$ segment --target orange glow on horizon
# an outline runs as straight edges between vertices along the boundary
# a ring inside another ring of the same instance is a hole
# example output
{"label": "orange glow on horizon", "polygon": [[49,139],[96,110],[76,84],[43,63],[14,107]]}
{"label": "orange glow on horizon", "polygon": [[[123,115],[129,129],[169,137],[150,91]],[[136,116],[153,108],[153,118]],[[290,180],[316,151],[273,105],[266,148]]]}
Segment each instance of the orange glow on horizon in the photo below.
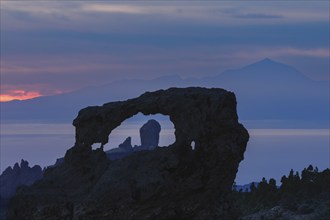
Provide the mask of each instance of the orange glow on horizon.
{"label": "orange glow on horizon", "polygon": [[11,91],[6,94],[0,94],[0,102],[5,102],[15,100],[23,100],[35,98],[43,95],[38,92],[32,92],[21,90],[14,90],[12,91]]}

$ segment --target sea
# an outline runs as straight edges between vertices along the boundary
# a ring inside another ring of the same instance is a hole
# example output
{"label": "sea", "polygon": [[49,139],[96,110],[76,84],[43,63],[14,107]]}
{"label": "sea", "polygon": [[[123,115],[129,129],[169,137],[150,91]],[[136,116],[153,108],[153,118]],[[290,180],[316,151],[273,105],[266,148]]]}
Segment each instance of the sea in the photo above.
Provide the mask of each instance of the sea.
{"label": "sea", "polygon": [[[235,182],[239,185],[246,184],[255,181],[259,181],[264,177],[267,179],[274,178],[279,186],[281,177],[288,174],[290,170],[299,171],[311,164],[321,170],[329,168],[330,161],[330,129],[310,129],[252,128],[256,126],[247,126],[250,136],[246,151],[244,155],[244,160],[240,163]],[[46,167],[55,163],[56,159],[64,156],[66,151],[74,145],[75,128],[71,124],[65,123],[1,123],[0,148],[0,166],[1,172],[9,166],[12,166],[23,159],[28,161],[30,166],[39,165],[42,167]],[[109,137],[109,143],[104,146],[104,150],[115,148],[128,137],[132,137],[132,145],[140,145],[139,129],[150,117],[146,116],[143,120],[128,119],[112,132]],[[175,141],[173,123],[167,118],[158,119],[162,127],[161,131],[159,145],[165,147]],[[94,144],[93,148],[99,147],[99,144]]]}

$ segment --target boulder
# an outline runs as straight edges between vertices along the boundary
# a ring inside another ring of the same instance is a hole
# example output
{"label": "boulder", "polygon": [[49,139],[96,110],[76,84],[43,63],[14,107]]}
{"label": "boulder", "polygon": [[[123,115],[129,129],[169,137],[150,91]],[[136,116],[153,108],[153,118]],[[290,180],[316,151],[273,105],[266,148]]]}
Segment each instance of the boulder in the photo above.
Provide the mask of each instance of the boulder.
{"label": "boulder", "polygon": [[145,149],[151,150],[157,147],[159,143],[159,134],[161,130],[161,126],[160,125],[156,120],[152,119],[151,119],[140,128],[140,132],[141,146],[144,150]]}

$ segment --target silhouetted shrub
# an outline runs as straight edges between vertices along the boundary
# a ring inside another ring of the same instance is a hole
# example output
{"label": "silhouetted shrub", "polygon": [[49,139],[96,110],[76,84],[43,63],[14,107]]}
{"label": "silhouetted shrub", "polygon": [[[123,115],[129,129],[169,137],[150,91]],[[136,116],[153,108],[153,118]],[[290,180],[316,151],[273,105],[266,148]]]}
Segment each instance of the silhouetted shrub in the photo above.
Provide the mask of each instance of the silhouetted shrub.
{"label": "silhouetted shrub", "polygon": [[287,210],[304,215],[312,213],[316,210],[320,213],[326,213],[323,215],[330,214],[330,171],[329,169],[319,172],[317,167],[314,168],[311,164],[308,167],[303,169],[300,175],[292,169],[290,171],[288,176],[284,175],[281,179],[281,185],[278,187],[275,180],[271,178],[268,182],[264,177],[257,186],[253,183],[251,184],[250,191],[244,191],[234,192],[234,196],[237,205],[241,211],[242,215],[246,215],[255,213],[261,210],[266,210],[276,206],[280,206]]}

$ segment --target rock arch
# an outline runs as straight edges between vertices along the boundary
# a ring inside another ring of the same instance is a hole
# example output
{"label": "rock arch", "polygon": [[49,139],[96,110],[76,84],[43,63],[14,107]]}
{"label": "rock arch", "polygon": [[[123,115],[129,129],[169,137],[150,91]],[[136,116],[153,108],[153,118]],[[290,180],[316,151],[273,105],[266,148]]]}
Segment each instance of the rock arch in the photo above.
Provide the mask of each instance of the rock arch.
{"label": "rock arch", "polygon": [[241,144],[236,146],[242,155],[245,149],[245,144],[248,137],[247,132],[242,125],[238,123],[238,119],[236,111],[236,100],[234,94],[223,89],[189,88],[171,88],[167,90],[160,90],[153,92],[147,92],[140,96],[126,101],[112,102],[99,106],[88,107],[80,111],[76,119],[74,119],[73,124],[76,128],[76,140],[75,147],[85,147],[89,148],[92,144],[97,143],[106,144],[108,141],[109,134],[125,120],[139,113],[147,115],[160,113],[169,116],[175,128],[175,135],[176,141],[171,147],[176,148],[182,152],[188,150],[192,141],[196,142],[196,150],[202,146],[206,150],[214,148],[212,143],[216,143],[229,133],[236,134],[241,137]]}

